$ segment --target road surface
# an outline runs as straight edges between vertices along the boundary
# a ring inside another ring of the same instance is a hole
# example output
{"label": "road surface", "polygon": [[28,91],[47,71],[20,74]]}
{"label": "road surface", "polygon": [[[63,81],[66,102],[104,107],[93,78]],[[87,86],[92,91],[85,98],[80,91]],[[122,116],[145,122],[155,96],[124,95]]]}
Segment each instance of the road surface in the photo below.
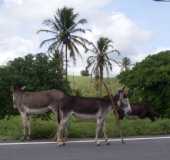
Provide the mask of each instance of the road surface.
{"label": "road surface", "polygon": [[0,143],[0,160],[170,160],[170,137],[159,137],[149,138],[131,138],[126,140],[126,144],[121,144],[118,139],[113,139],[110,145],[105,145],[103,141],[101,145],[102,146],[98,147],[91,140],[83,141],[75,141],[69,142],[66,146],[62,147],[58,147],[55,143],[51,142],[42,142],[16,143]]}

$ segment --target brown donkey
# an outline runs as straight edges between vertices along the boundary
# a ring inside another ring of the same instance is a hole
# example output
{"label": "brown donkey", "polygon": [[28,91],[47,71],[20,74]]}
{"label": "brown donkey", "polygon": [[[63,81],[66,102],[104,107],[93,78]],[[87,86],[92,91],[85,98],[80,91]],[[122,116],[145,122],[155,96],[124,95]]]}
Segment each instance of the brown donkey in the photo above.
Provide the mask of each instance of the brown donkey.
{"label": "brown donkey", "polygon": [[[89,97],[69,96],[65,96],[62,101],[62,105],[60,105],[60,110],[59,108],[60,114],[60,121],[58,131],[58,142],[59,146],[64,144],[63,137],[62,138],[68,120],[71,115],[84,119],[96,119],[96,134],[95,141],[97,145],[100,145],[100,142],[98,141],[98,137],[100,130],[102,130],[104,135],[105,141],[108,145],[108,140],[105,129],[105,122],[106,116],[109,112],[114,110],[116,108],[113,108],[112,104],[109,97],[97,98]],[[115,106],[121,108],[126,109],[126,111],[131,111],[131,109],[128,98],[125,93],[124,90],[119,90],[116,95],[112,97]]]}
{"label": "brown donkey", "polygon": [[156,118],[159,118],[159,114],[158,113],[154,111],[153,107],[146,103],[131,103],[131,112],[126,113],[118,112],[119,114],[119,118],[122,119],[126,116],[130,117],[134,117],[134,116],[139,118],[141,119],[148,118],[152,121],[155,121]]}

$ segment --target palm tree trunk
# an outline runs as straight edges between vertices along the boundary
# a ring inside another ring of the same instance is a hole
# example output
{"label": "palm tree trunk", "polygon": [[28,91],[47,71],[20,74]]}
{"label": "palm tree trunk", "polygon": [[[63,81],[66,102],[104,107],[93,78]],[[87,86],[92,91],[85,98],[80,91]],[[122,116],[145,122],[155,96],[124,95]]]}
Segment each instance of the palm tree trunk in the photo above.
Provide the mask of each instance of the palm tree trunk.
{"label": "palm tree trunk", "polygon": [[[56,56],[58,54],[59,55],[60,64],[60,68],[62,73],[62,77],[63,79],[64,67],[64,59],[62,51],[60,51],[62,52],[56,51],[56,52]],[[60,53],[58,53],[57,52],[58,52]]]}
{"label": "palm tree trunk", "polygon": [[62,52],[61,55],[61,65],[62,73],[62,77],[64,77],[64,56]]}
{"label": "palm tree trunk", "polygon": [[66,45],[66,49],[65,47],[66,51],[65,49],[66,55],[66,80],[68,80],[67,73],[68,75],[68,61],[67,48],[67,43]]}
{"label": "palm tree trunk", "polygon": [[100,67],[100,78],[99,76],[100,82],[100,96],[102,96],[102,91],[103,79],[103,67]]}

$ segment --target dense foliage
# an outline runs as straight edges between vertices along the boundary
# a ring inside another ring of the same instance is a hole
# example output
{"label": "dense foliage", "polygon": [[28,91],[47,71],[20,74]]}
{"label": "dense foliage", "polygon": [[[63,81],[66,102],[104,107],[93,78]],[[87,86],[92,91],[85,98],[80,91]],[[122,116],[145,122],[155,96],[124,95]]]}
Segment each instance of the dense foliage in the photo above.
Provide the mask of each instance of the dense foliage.
{"label": "dense foliage", "polygon": [[69,86],[68,82],[63,79],[63,76],[60,58],[58,54],[57,54],[52,57],[50,57],[42,53],[36,55],[32,55],[30,54],[22,58],[17,58],[12,61],[8,62],[8,64],[0,67],[0,116],[1,118],[5,116],[6,115],[10,115],[15,113],[12,107],[12,102],[10,88],[12,85],[19,84],[23,85],[27,88],[25,89],[31,91],[39,90],[54,89],[52,88],[59,89],[60,89],[66,92],[69,92]]}
{"label": "dense foliage", "polygon": [[153,105],[159,113],[163,114],[162,115],[170,117],[170,51],[159,52],[158,54],[146,57],[142,62],[136,64],[132,70],[128,71],[122,72],[118,77],[121,83],[126,85],[129,89],[132,101],[140,101],[149,103]]}

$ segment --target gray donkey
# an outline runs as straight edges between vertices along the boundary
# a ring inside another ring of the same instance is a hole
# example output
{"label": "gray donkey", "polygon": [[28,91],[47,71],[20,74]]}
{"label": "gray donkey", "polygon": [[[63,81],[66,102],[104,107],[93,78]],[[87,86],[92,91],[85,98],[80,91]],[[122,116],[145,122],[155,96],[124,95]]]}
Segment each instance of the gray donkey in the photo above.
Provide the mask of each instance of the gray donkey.
{"label": "gray donkey", "polygon": [[29,140],[30,138],[31,132],[30,115],[35,114],[42,114],[51,111],[55,114],[56,118],[58,117],[58,106],[60,102],[60,100],[64,97],[64,93],[62,91],[53,89],[53,90],[42,91],[36,92],[25,92],[21,86],[17,86],[12,89],[13,95],[13,107],[17,109],[18,109],[19,112],[21,116],[23,125],[23,131],[24,141],[25,139]]}

